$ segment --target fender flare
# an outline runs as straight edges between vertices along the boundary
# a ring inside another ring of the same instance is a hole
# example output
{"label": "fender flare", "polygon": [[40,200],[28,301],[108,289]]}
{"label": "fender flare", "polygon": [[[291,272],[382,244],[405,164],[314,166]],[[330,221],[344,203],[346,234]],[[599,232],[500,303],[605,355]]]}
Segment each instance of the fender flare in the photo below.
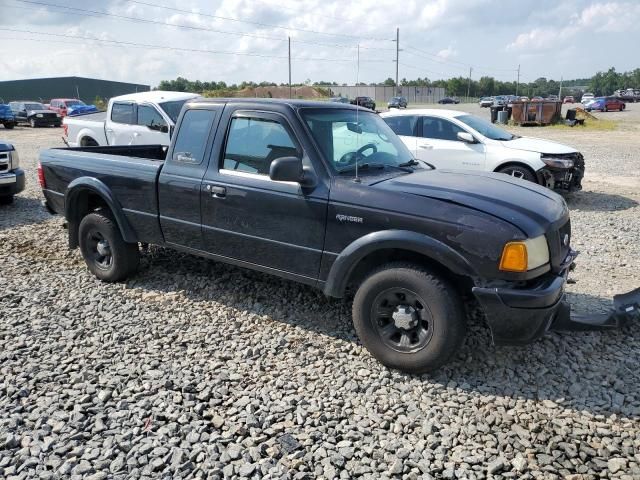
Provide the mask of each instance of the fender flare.
{"label": "fender flare", "polygon": [[70,245],[72,248],[78,245],[78,228],[81,220],[78,216],[77,204],[76,200],[81,193],[88,191],[99,196],[109,207],[119,228],[125,242],[134,243],[138,241],[137,236],[124,214],[122,207],[109,188],[101,181],[93,177],[79,177],[72,181],[69,185],[65,194],[65,217],[69,223],[69,233]]}
{"label": "fender flare", "polygon": [[361,260],[370,254],[378,250],[391,249],[398,249],[410,251],[423,255],[440,264],[455,274],[470,277],[476,276],[474,269],[464,257],[447,245],[440,241],[426,235],[410,231],[400,230],[387,230],[370,233],[357,239],[347,246],[338,256],[334,262],[328,275],[324,288],[324,293],[328,296],[342,298],[344,294],[351,274]]}

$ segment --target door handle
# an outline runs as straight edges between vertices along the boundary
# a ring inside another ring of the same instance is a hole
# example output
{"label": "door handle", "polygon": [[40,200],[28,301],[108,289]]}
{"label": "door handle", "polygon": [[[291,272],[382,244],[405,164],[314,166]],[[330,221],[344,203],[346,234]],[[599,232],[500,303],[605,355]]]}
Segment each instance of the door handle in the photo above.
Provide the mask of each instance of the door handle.
{"label": "door handle", "polygon": [[215,198],[222,198],[226,197],[226,188],[221,186],[217,186],[207,185],[206,190],[211,193],[211,196]]}
{"label": "door handle", "polygon": [[424,145],[419,145],[419,148],[429,150],[433,149],[433,146],[431,145],[426,145],[422,144]]}

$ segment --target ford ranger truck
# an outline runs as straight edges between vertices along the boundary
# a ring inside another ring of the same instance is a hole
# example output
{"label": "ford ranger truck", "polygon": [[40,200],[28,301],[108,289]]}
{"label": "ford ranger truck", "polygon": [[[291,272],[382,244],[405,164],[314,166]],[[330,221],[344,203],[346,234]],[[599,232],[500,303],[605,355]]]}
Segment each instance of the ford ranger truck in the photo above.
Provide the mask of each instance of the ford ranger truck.
{"label": "ford ranger truck", "polygon": [[353,320],[356,332],[367,349],[385,365],[410,372],[425,372],[442,366],[459,349],[468,327],[463,298],[474,298],[482,308],[496,344],[520,345],[534,341],[550,329],[572,326],[563,288],[576,254],[571,248],[571,227],[567,205],[561,197],[544,187],[502,174],[437,170],[415,159],[380,116],[364,108],[339,103],[251,99],[196,99],[184,105],[169,149],[159,145],[58,148],[41,151],[39,176],[48,209],[66,217],[70,248],[79,247],[89,270],[104,282],[119,282],[136,274],[141,254],[139,244],[154,244],[279,276],[323,290],[329,297],[353,296]]}
{"label": "ford ranger truck", "polygon": [[25,186],[25,173],[20,167],[19,156],[14,146],[11,144],[0,141],[0,205],[5,205],[10,204],[14,201],[14,196],[24,190]]}

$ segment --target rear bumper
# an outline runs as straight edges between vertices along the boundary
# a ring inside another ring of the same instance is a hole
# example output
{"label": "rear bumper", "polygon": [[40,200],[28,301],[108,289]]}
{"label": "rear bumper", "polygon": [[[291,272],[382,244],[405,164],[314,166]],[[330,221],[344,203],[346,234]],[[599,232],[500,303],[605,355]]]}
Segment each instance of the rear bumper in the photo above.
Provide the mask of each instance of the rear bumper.
{"label": "rear bumper", "polygon": [[530,343],[541,337],[558,318],[563,318],[570,314],[570,307],[565,298],[564,291],[568,271],[568,267],[561,275],[549,274],[528,288],[512,288],[494,287],[490,288],[474,287],[473,293],[483,308],[496,345],[522,345]]}
{"label": "rear bumper", "polygon": [[9,173],[4,174],[0,174],[0,196],[12,196],[17,194],[24,190],[25,186],[25,175],[23,169],[17,169]]}

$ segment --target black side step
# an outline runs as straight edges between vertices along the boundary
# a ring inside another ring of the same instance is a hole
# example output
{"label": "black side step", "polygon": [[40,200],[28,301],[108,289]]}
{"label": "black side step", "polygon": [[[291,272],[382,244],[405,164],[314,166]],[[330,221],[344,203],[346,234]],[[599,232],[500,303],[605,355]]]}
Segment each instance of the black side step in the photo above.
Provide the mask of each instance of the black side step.
{"label": "black side step", "polygon": [[615,295],[613,299],[614,308],[609,313],[603,314],[571,314],[569,309],[559,311],[557,316],[552,325],[550,330],[575,331],[583,331],[606,330],[618,328],[622,326],[630,320],[640,320],[640,287],[627,293]]}

